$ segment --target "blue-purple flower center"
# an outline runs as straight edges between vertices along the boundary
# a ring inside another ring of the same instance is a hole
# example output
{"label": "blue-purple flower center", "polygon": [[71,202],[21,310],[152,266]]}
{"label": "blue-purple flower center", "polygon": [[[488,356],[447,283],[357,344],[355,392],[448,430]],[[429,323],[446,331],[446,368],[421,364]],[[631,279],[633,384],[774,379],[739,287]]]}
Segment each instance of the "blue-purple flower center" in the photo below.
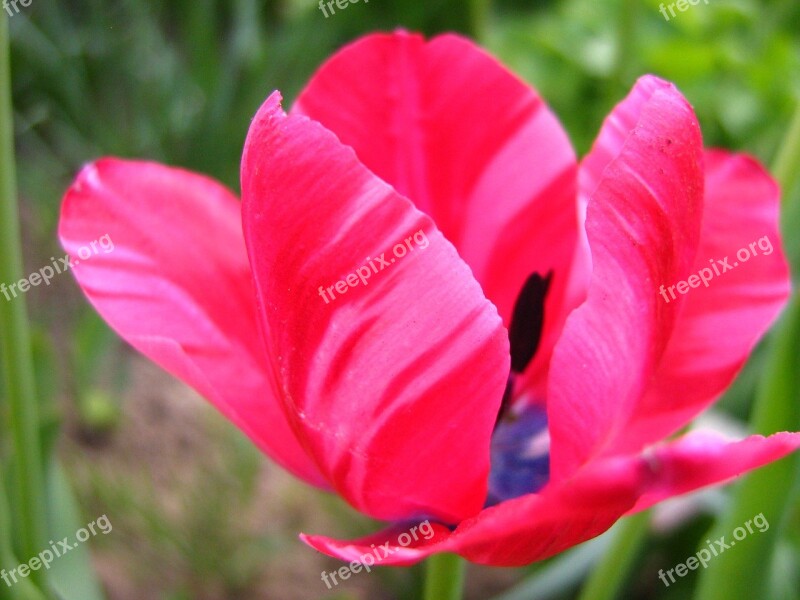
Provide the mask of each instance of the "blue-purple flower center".
{"label": "blue-purple flower center", "polygon": [[523,285],[514,307],[509,330],[511,361],[511,370],[492,438],[490,455],[491,465],[487,503],[489,506],[539,490],[549,479],[549,452],[550,442],[545,408],[541,405],[527,405],[522,408],[514,407],[515,383],[533,359],[539,346],[544,326],[545,301],[552,279],[552,272],[544,276],[537,273],[531,274]]}
{"label": "blue-purple flower center", "polygon": [[509,415],[502,418],[496,425],[491,444],[491,467],[489,479],[489,493],[486,505],[491,505],[537,491],[549,480],[549,450],[550,444],[546,413],[542,406],[526,407],[519,415]]}

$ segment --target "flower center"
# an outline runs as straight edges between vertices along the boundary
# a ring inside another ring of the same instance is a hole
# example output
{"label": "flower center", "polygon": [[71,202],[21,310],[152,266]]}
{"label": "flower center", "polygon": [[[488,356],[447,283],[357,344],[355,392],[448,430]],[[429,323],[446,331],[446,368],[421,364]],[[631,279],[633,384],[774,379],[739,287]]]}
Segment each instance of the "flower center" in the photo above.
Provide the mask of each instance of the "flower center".
{"label": "flower center", "polygon": [[491,467],[489,479],[489,494],[487,500],[489,506],[539,490],[549,480],[549,455],[550,441],[546,413],[543,407],[531,406],[524,409],[519,415],[507,415],[496,425],[492,439],[490,453]]}
{"label": "flower center", "polygon": [[513,406],[516,378],[523,373],[534,357],[539,346],[544,325],[545,302],[552,279],[552,271],[545,276],[533,272],[526,280],[516,301],[509,329],[511,370],[492,438],[490,454],[491,465],[487,505],[493,505],[506,500],[537,491],[549,480],[549,453],[550,441],[545,407],[538,405],[527,406],[517,411]]}

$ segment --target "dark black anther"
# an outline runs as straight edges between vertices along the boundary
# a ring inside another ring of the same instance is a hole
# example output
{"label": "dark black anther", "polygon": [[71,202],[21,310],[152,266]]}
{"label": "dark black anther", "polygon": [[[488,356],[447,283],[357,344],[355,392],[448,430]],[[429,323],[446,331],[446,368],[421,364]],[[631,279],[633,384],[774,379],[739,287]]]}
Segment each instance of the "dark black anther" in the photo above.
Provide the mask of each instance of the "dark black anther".
{"label": "dark black anther", "polygon": [[515,377],[514,373],[510,373],[509,375],[499,411],[496,419],[495,428],[505,414],[510,406],[514,390],[514,385]]}
{"label": "dark black anther", "polygon": [[530,275],[524,284],[515,304],[509,331],[511,362],[511,371],[517,373],[522,373],[533,358],[538,348],[540,342],[544,321],[545,301],[552,278],[552,271],[543,277],[537,271]]}

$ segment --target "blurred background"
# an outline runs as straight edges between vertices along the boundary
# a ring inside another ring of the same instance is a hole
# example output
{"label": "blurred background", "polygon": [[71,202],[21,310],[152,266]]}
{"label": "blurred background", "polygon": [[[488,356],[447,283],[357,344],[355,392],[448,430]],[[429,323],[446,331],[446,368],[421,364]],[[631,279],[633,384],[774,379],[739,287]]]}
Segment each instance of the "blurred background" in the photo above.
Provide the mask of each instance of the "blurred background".
{"label": "blurred background", "polygon": [[[271,90],[281,89],[288,106],[316,67],[340,46],[367,32],[402,27],[431,34],[455,30],[474,38],[539,90],[563,123],[581,156],[587,151],[604,117],[641,74],[654,73],[675,82],[696,109],[707,145],[750,152],[767,165],[774,165],[800,96],[800,5],[794,0],[704,0],[667,21],[654,0],[373,0],[352,5],[327,19],[313,0],[35,0],[12,16],[2,11],[10,27],[14,129],[26,275],[62,254],[55,234],[61,196],[82,163],[104,155],[147,158],[207,173],[237,190],[241,147],[252,116]],[[61,597],[71,600],[200,599],[410,599],[420,597],[422,569],[383,569],[354,576],[329,592],[319,576],[340,564],[317,554],[297,540],[299,530],[349,538],[373,530],[373,525],[335,499],[307,488],[276,468],[199,397],[127,348],[98,318],[67,275],[25,294],[31,317],[51,530],[68,536],[105,513],[114,527],[110,534],[96,536],[52,567]],[[585,578],[627,534],[638,550],[618,566],[623,599],[712,597],[697,570],[667,589],[656,575],[691,556],[707,537],[729,533],[737,525],[736,510],[748,505],[764,512],[772,527],[755,541],[742,568],[768,582],[770,592],[740,597],[800,599],[800,512],[797,500],[798,462],[790,457],[775,470],[730,487],[671,503],[652,514],[652,525],[633,533],[619,529],[554,559],[522,569],[468,568],[466,597],[473,599],[577,598]],[[790,409],[779,418],[758,420],[759,400],[779,393],[800,405],[800,341],[786,331],[794,325],[785,318],[762,344],[711,418],[725,427],[746,430],[756,422],[800,431],[800,418]],[[783,218],[784,242],[796,276],[800,267],[800,204],[794,176]],[[0,460],[9,461],[7,398],[0,396]],[[784,363],[775,358],[775,347],[782,344]],[[11,503],[11,528],[20,507]],[[11,591],[0,581],[0,599]]]}

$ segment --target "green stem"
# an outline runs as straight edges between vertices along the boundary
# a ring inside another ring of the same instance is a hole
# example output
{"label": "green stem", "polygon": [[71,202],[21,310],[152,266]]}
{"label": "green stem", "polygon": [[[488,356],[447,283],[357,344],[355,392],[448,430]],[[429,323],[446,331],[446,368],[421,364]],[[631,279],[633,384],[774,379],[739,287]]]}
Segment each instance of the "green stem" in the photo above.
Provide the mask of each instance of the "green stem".
{"label": "green stem", "polygon": [[0,600],[46,600],[45,596],[30,580],[18,578],[16,583],[10,573],[20,565],[14,554],[11,542],[11,518],[6,493],[4,476],[0,467],[0,574],[4,574],[6,578],[0,578]]}
{"label": "green stem", "polygon": [[[18,513],[19,551],[23,556],[34,557],[46,544],[44,521],[45,509],[41,454],[38,436],[38,409],[35,391],[29,328],[24,297],[0,297],[0,348],[5,376],[4,392],[8,402],[9,425],[12,441],[16,499],[14,506]],[[8,19],[2,18],[0,22],[0,283],[10,284],[23,278],[23,267],[17,202],[13,140],[13,119],[11,99],[10,54]],[[35,582],[41,582],[43,578],[40,570],[31,574]]]}
{"label": "green stem", "polygon": [[[7,571],[17,566],[13,553],[11,541],[11,523],[10,512],[8,507],[2,461],[0,461],[0,569]],[[0,580],[0,600],[7,600],[12,598],[10,591],[7,589],[7,585],[4,581]]]}
{"label": "green stem", "polygon": [[582,589],[579,600],[611,600],[621,596],[621,591],[639,555],[640,550],[646,540],[649,530],[650,514],[648,510],[626,518],[618,524],[614,539],[611,548],[597,566]]}
{"label": "green stem", "polygon": [[780,183],[784,203],[788,202],[789,197],[800,173],[800,100],[798,100],[793,117],[786,135],[776,157],[772,171],[775,178]]}
{"label": "green stem", "polygon": [[426,572],[424,596],[424,600],[460,600],[463,595],[463,586],[466,562],[458,556],[453,554],[437,554],[430,557],[426,563]]}

